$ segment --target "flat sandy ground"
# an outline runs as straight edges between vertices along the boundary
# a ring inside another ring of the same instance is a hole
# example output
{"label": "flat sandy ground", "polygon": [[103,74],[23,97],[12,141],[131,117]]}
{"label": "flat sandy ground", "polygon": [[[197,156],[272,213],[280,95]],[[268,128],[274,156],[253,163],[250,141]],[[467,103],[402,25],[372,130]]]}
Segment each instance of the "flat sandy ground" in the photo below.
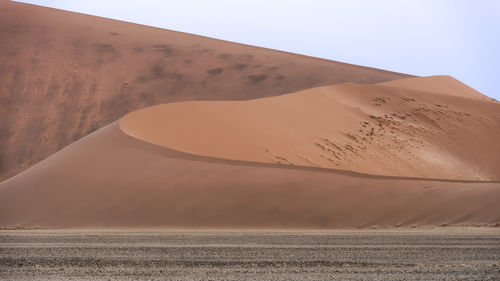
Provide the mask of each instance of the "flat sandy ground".
{"label": "flat sandy ground", "polygon": [[433,229],[340,230],[332,231],[209,231],[114,231],[64,230],[0,231],[0,280],[252,280],[500,280],[500,228],[451,228],[445,227]]}

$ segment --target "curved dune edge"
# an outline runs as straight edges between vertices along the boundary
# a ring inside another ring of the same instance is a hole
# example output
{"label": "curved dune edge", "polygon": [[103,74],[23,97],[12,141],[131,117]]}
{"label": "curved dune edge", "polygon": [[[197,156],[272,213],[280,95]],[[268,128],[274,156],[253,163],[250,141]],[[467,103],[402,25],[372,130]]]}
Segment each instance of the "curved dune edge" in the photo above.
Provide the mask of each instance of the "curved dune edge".
{"label": "curved dune edge", "polygon": [[195,161],[210,163],[215,163],[240,166],[258,167],[267,168],[274,168],[303,171],[326,173],[342,175],[346,176],[373,179],[404,180],[409,180],[423,182],[436,182],[459,183],[483,183],[500,184],[500,180],[471,180],[457,179],[435,178],[422,177],[396,176],[373,174],[341,169],[294,165],[288,165],[280,163],[271,163],[250,161],[230,159],[200,155],[174,149],[161,145],[149,142],[128,133],[123,130],[120,125],[120,119],[116,122],[119,130],[125,135],[140,142],[150,146],[155,147],[165,152],[168,152],[169,158],[182,159],[187,159]]}
{"label": "curved dune edge", "polygon": [[302,170],[276,166],[240,165],[204,159],[147,143],[124,134],[116,122],[71,145],[19,175],[0,183],[0,227],[84,228],[103,227],[139,227],[242,228],[350,228],[380,226],[404,227],[450,225],[494,225],[500,222],[500,183],[476,183],[363,177],[330,172]]}
{"label": "curved dune edge", "polygon": [[[121,119],[118,124],[124,133],[147,142],[183,152],[202,156],[248,162],[311,167],[351,171],[368,174],[390,176],[492,181],[500,179],[500,160],[493,156],[500,154],[500,145],[495,140],[500,138],[500,104],[482,99],[482,95],[458,81],[448,76],[413,78],[397,80],[397,86],[344,84],[315,88],[280,96],[246,101],[186,102],[159,105],[132,112]],[[429,89],[446,89],[439,93],[429,92]]]}

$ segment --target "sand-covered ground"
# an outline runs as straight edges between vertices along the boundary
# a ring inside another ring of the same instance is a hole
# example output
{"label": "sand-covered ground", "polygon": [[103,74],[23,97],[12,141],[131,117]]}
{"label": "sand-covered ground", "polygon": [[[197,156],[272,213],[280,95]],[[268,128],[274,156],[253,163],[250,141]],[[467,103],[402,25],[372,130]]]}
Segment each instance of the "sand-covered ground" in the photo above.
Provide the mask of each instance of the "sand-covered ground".
{"label": "sand-covered ground", "polygon": [[498,280],[500,276],[500,230],[489,228],[438,228],[430,229],[303,231],[166,231],[153,230],[145,231],[62,230],[0,231],[0,279],[5,280],[482,280]]}

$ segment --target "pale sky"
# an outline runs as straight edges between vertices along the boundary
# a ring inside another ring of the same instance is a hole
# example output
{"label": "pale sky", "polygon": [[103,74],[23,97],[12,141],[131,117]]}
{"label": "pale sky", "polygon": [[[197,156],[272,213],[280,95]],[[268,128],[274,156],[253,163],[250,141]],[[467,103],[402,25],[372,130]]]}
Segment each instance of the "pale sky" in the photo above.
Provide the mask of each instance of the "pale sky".
{"label": "pale sky", "polygon": [[118,0],[27,0],[22,2],[29,3],[185,32],[231,41],[378,68],[422,76],[444,74],[453,76],[488,96],[500,99],[500,1],[434,0],[380,0],[376,1],[344,0],[333,1],[321,0],[254,0],[250,1],[224,0],[177,0],[173,1],[147,0],[128,1]]}

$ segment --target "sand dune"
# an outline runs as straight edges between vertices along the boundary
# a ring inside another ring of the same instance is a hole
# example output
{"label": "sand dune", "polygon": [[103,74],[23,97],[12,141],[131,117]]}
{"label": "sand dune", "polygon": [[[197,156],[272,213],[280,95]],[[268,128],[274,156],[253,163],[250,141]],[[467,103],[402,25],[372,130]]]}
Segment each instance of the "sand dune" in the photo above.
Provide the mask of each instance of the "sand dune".
{"label": "sand dune", "polygon": [[239,100],[278,95],[313,87],[343,82],[374,83],[409,77],[407,75],[233,43],[166,30],[8,1],[0,1],[0,180],[18,173],[87,134],[112,122],[130,112],[140,108],[174,101],[195,100]]}
{"label": "sand dune", "polygon": [[495,223],[500,221],[500,183],[437,181],[361,175],[350,172],[339,172],[314,168],[281,167],[273,164],[258,164],[194,156],[146,143],[126,135],[114,123],[73,144],[17,176],[0,183],[0,226],[87,227],[267,227],[275,228],[290,227],[332,228],[382,225],[397,226],[449,224]]}
{"label": "sand dune", "polygon": [[[500,104],[478,100],[479,94],[473,90],[454,91],[464,85],[448,76],[404,79],[389,83],[397,84],[398,88],[389,87],[384,84],[374,85],[342,84],[310,89],[287,95],[248,101],[188,102],[166,104],[140,110],[129,114],[120,120],[120,126],[127,134],[152,143],[188,153],[212,157],[255,162],[274,163],[293,166],[308,166],[340,169],[380,175],[478,180],[491,180],[500,179],[500,122]],[[444,94],[421,91],[415,89],[439,89],[440,86],[446,89]]]}
{"label": "sand dune", "polygon": [[135,227],[322,228],[459,224],[500,224],[500,214],[500,104],[449,76],[418,77],[232,43],[198,36],[0,0],[0,98],[0,179],[16,175],[0,183],[0,227]]}
{"label": "sand dune", "polygon": [[[342,84],[303,91],[283,96],[239,102],[186,102],[155,106],[132,113],[76,142],[19,175],[0,183],[0,227],[163,227],[324,228],[386,226],[495,224],[500,222],[500,181],[465,181],[456,179],[489,177],[498,179],[498,144],[499,104],[492,102],[381,85]],[[323,159],[330,154],[339,156],[339,167]],[[420,171],[429,177],[450,178],[454,180],[420,178]],[[309,160],[301,161],[292,155],[302,155]],[[359,173],[364,171],[383,175]]]}

